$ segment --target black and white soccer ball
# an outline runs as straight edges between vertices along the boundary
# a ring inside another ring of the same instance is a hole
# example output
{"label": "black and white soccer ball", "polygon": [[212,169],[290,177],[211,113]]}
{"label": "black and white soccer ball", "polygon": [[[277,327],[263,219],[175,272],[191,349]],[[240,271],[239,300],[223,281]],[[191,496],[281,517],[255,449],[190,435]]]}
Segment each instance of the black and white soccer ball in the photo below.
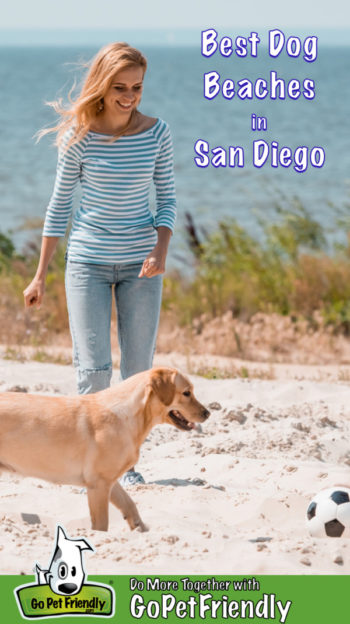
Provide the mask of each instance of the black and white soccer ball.
{"label": "black and white soccer ball", "polygon": [[350,537],[350,488],[339,486],[320,491],[312,500],[309,505],[307,511],[307,527],[311,536],[316,537]]}

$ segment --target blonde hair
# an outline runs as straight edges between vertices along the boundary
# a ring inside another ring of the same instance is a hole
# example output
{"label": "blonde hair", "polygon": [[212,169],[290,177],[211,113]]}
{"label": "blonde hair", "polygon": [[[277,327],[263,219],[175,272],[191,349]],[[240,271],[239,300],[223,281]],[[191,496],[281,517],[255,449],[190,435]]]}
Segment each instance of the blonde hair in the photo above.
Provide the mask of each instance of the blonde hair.
{"label": "blonde hair", "polygon": [[[103,109],[103,98],[109,88],[116,73],[132,66],[141,66],[144,74],[147,68],[147,60],[140,51],[123,42],[116,42],[103,47],[92,60],[80,93],[76,99],[72,99],[71,95],[76,85],[74,84],[68,95],[70,107],[63,107],[62,98],[52,102],[46,102],[62,117],[56,126],[40,130],[37,134],[37,141],[50,132],[57,132],[55,144],[61,146],[63,137],[68,130],[72,128],[73,132],[65,146],[65,150],[71,145],[81,140],[88,132],[92,123]],[[124,133],[132,122],[133,116],[131,114],[130,120],[123,130]],[[112,136],[111,141],[115,141],[121,133]]]}

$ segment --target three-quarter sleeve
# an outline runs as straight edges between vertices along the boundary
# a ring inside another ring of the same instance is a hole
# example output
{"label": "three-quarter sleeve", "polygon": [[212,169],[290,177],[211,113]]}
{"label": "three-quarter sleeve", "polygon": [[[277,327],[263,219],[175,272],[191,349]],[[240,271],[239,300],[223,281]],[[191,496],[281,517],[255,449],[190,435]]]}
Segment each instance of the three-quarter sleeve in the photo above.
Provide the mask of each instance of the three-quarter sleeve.
{"label": "three-quarter sleeve", "polygon": [[156,190],[156,210],[154,224],[156,228],[160,226],[166,226],[173,232],[176,218],[176,200],[174,176],[173,155],[172,139],[169,127],[166,123],[162,133],[159,138],[160,142],[160,149],[156,160],[153,178]]}
{"label": "three-quarter sleeve", "polygon": [[60,237],[65,235],[69,219],[72,211],[74,191],[81,174],[81,162],[83,150],[83,141],[72,145],[67,149],[64,149],[71,135],[71,130],[69,130],[64,137],[59,150],[56,176],[53,193],[49,202],[46,212],[43,230],[43,236],[54,237]]}

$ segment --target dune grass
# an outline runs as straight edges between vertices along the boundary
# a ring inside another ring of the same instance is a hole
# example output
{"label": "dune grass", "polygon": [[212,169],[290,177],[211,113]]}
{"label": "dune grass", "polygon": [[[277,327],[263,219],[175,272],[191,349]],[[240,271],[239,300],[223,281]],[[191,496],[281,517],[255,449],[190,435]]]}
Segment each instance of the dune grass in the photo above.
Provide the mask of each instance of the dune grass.
{"label": "dune grass", "polygon": [[[350,242],[349,235],[343,242],[330,244],[328,231],[308,213],[296,198],[286,210],[277,206],[273,219],[259,219],[261,236],[255,238],[233,219],[220,222],[216,231],[201,240],[196,227],[188,214],[187,223],[188,246],[192,253],[195,266],[193,277],[188,281],[179,274],[168,276],[165,280],[163,306],[174,311],[182,324],[186,325],[202,315],[209,319],[221,315],[230,310],[234,316],[247,320],[257,312],[273,312],[294,317],[303,317],[315,324],[315,311],[324,324],[333,326],[334,330],[350,334]],[[337,231],[334,225],[332,232]]]}
{"label": "dune grass", "polygon": [[[346,335],[350,335],[350,240],[346,212],[328,230],[311,216],[298,199],[294,198],[284,207],[277,203],[269,217],[257,217],[261,234],[254,236],[233,219],[218,222],[216,232],[204,235],[188,214],[186,227],[188,252],[192,260],[192,272],[170,271],[164,279],[163,314],[170,313],[181,326],[191,326],[200,319],[211,319],[230,311],[232,315],[248,321],[256,312],[275,312],[295,318],[305,318],[315,330],[321,324]],[[11,239],[6,234],[0,234],[0,342],[4,344],[28,344],[34,346],[53,343],[57,335],[69,332],[64,287],[64,253],[66,241],[60,243],[49,270],[45,305],[39,310],[23,310],[23,291],[34,275],[38,260],[40,239],[27,245],[22,255],[17,252]],[[331,243],[332,234],[343,231],[343,242]]]}

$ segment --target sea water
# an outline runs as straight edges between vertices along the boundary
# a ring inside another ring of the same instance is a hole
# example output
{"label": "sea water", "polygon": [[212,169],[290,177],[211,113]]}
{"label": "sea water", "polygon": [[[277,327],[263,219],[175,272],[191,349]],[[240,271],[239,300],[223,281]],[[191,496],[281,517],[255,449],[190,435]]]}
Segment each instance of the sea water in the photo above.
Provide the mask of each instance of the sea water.
{"label": "sea water", "polygon": [[[187,257],[184,229],[186,211],[191,213],[196,224],[207,232],[213,231],[220,220],[234,218],[254,235],[257,231],[256,212],[274,219],[273,206],[281,202],[286,208],[293,197],[298,197],[303,205],[325,226],[334,224],[336,208],[345,206],[348,201],[350,176],[349,121],[350,83],[348,79],[350,48],[323,47],[320,41],[316,62],[310,63],[283,55],[272,59],[262,47],[257,58],[204,58],[199,47],[144,47],[143,51],[149,60],[140,110],[146,114],[164,119],[169,123],[173,134],[178,210],[178,220],[175,236],[171,246],[170,263],[177,264]],[[0,53],[1,103],[0,107],[1,167],[0,172],[1,192],[0,196],[1,232],[11,232],[19,249],[36,232],[20,229],[27,220],[42,219],[53,188],[57,156],[52,134],[36,144],[33,136],[38,130],[55,122],[55,113],[44,102],[66,96],[75,78],[79,82],[83,74],[76,63],[89,60],[96,52],[97,48],[57,47],[1,47]],[[286,81],[310,79],[315,83],[315,98],[246,100],[218,97],[209,100],[203,96],[204,73],[217,71],[222,78],[232,80],[268,78],[272,70]],[[301,146],[322,146],[325,156],[323,167],[311,167],[299,172],[295,167],[271,166],[271,156],[263,167],[255,167],[252,156],[253,143],[258,140],[289,147],[292,153]],[[243,167],[200,167],[195,164],[195,145],[198,140],[206,141],[211,147],[241,146],[246,156]],[[252,130],[252,118],[266,119],[267,130]],[[74,205],[80,200],[78,190]]]}

